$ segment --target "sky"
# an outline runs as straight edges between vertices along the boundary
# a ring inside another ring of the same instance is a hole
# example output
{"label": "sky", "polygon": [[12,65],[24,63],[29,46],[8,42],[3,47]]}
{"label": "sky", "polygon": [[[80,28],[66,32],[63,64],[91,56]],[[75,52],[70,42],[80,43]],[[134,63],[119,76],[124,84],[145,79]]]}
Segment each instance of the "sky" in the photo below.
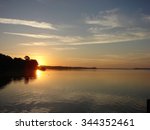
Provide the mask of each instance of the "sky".
{"label": "sky", "polygon": [[37,59],[40,65],[54,65],[77,66],[83,66],[108,67],[128,67],[126,68],[135,67],[150,67],[150,0],[0,0],[0,53],[1,53],[15,57],[20,57],[22,58],[27,55],[34,59]]}

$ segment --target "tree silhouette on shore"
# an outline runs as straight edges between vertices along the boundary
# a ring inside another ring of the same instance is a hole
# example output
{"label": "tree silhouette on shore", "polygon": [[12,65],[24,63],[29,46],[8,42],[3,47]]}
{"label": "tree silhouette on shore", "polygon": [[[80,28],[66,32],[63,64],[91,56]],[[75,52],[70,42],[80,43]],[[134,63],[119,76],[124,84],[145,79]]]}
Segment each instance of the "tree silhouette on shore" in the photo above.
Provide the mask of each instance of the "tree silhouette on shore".
{"label": "tree silhouette on shore", "polygon": [[38,66],[38,64],[37,60],[30,59],[30,58],[29,56],[25,56],[25,58],[24,56],[25,60],[21,58],[13,58],[9,56],[2,54],[0,54],[0,71],[15,70],[36,70]]}
{"label": "tree silhouette on shore", "polygon": [[24,59],[28,61],[30,60],[30,57],[29,56],[25,56]]}

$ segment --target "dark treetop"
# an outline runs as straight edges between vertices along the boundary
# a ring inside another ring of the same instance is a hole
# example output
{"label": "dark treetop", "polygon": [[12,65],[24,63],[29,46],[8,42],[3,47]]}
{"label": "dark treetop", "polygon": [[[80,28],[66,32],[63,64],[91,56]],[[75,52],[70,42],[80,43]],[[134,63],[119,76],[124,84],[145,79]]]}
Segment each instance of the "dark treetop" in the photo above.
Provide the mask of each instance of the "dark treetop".
{"label": "dark treetop", "polygon": [[5,71],[9,70],[13,71],[20,70],[18,71],[22,70],[20,71],[25,70],[36,70],[38,66],[38,62],[35,60],[30,59],[28,56],[25,56],[25,60],[20,58],[13,58],[9,56],[2,54],[0,54],[0,71]]}

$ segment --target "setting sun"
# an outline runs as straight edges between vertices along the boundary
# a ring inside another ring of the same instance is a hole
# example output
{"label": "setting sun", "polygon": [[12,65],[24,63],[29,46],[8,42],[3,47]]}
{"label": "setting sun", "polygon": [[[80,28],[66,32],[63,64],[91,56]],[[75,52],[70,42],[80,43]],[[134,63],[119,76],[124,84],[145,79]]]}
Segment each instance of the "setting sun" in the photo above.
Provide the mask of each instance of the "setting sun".
{"label": "setting sun", "polygon": [[46,63],[47,65],[46,60],[44,56],[34,56],[34,60],[35,58],[38,62],[38,65],[46,65]]}

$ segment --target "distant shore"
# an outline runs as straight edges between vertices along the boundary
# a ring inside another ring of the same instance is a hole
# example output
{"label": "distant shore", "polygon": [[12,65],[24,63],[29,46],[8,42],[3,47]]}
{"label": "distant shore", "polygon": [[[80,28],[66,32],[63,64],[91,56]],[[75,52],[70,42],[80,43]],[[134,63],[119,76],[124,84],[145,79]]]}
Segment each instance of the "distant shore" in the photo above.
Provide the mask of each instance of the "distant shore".
{"label": "distant shore", "polygon": [[56,70],[76,70],[89,69],[98,69],[95,67],[79,67],[65,66],[39,66],[38,69],[41,70],[51,69]]}
{"label": "distant shore", "polygon": [[98,70],[96,69],[109,70],[150,70],[150,68],[104,68],[90,67],[82,67],[76,66],[78,67],[74,66],[39,66],[38,68],[39,70],[43,70],[43,71],[48,69],[57,70],[78,70],[91,69]]}
{"label": "distant shore", "polygon": [[96,68],[99,69],[107,69],[107,70],[109,69],[112,70],[110,69],[115,70],[150,70],[150,68]]}
{"label": "distant shore", "polygon": [[13,58],[7,55],[1,54],[0,52],[0,72],[14,71],[18,71],[18,72],[22,71],[22,72],[26,71],[24,72],[30,71],[34,71],[38,69],[44,71],[47,69],[56,70],[83,70],[88,69],[95,70],[99,69],[108,70],[150,70],[150,68],[149,67],[145,68],[140,67],[128,68],[123,68],[119,67],[113,68],[108,68],[89,67],[72,66],[49,66],[43,65],[39,66],[38,63],[39,62],[35,59],[30,59],[30,57],[28,56],[23,57],[26,59],[17,58]]}

